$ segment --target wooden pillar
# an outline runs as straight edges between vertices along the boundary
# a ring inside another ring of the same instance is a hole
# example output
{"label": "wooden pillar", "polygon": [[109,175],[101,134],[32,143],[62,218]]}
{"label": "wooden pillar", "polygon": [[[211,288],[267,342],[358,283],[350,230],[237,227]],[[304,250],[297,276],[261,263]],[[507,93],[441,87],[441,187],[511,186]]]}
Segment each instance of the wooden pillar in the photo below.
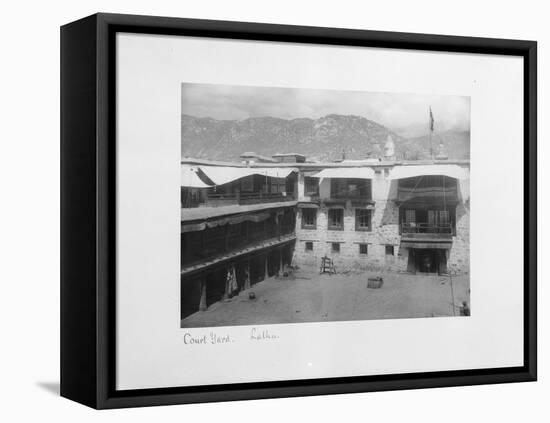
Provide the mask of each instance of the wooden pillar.
{"label": "wooden pillar", "polygon": [[277,235],[277,236],[280,241],[281,235],[281,231],[280,222],[279,213],[277,210],[275,213],[275,220]]}
{"label": "wooden pillar", "polygon": [[267,252],[265,255],[265,267],[264,280],[267,280],[268,276],[269,278],[268,265],[268,261],[269,255]]}
{"label": "wooden pillar", "polygon": [[228,299],[230,295],[230,289],[229,274],[229,270],[228,268],[225,272],[225,276],[224,293],[222,299],[223,300]]}
{"label": "wooden pillar", "polygon": [[282,275],[284,269],[282,268],[284,267],[283,260],[283,248],[282,246],[279,250],[279,273]]}
{"label": "wooden pillar", "polygon": [[251,284],[250,281],[250,260],[248,260],[245,265],[244,274],[244,288],[245,290],[250,288]]}
{"label": "wooden pillar", "polygon": [[200,284],[201,282],[201,292],[199,308],[200,311],[204,311],[207,309],[206,294],[206,279],[201,279]]}

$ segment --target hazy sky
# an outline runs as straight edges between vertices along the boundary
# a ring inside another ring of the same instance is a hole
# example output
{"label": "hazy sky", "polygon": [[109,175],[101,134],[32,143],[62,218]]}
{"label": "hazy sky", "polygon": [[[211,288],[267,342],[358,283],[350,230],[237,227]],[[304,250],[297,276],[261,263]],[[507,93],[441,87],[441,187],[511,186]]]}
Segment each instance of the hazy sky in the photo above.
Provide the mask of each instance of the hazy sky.
{"label": "hazy sky", "polygon": [[424,135],[428,132],[429,108],[431,106],[435,122],[435,131],[443,131],[451,129],[462,130],[470,130],[470,97],[400,93],[385,93],[284,88],[239,86],[207,84],[192,84],[182,83],[182,113],[199,117],[209,117],[229,120],[268,116],[286,119],[302,118],[306,117],[314,119],[330,114],[357,115],[373,120],[406,137]]}

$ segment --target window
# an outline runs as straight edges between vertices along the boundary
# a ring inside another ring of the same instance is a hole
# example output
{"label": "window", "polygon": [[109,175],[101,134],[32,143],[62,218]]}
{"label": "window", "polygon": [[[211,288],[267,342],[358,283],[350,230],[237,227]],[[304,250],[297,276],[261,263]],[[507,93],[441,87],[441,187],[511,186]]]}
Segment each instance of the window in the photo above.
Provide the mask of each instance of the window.
{"label": "window", "polygon": [[305,178],[304,176],[304,187],[305,195],[310,196],[314,196],[319,195],[319,178],[311,177],[306,176]]}
{"label": "window", "polygon": [[447,210],[428,210],[428,224],[433,225],[445,225],[449,224],[449,211]]}
{"label": "window", "polygon": [[252,192],[254,189],[254,182],[253,175],[251,175],[241,179],[241,192]]}
{"label": "window", "polygon": [[269,178],[269,182],[267,186],[266,185],[267,192],[272,193],[281,193],[286,191],[286,183],[284,179],[278,178]]}
{"label": "window", "polygon": [[447,210],[442,210],[440,211],[439,212],[439,223],[443,225],[446,225],[450,223],[449,215],[449,211]]}
{"label": "window", "polygon": [[368,244],[359,244],[359,254],[362,255],[367,255],[368,253]]}
{"label": "window", "polygon": [[331,244],[331,251],[334,253],[339,253],[340,251],[340,243],[334,242],[332,243]]}
{"label": "window", "polygon": [[303,209],[302,210],[302,228],[307,229],[316,229],[317,209],[311,208],[305,208]]}
{"label": "window", "polygon": [[343,220],[343,209],[329,209],[328,212],[328,229],[331,230],[342,230],[344,229]]}
{"label": "window", "polygon": [[313,251],[313,243],[312,241],[309,241],[305,242],[305,251]]}
{"label": "window", "polygon": [[358,231],[371,231],[371,210],[363,209],[356,209],[356,217],[355,230]]}
{"label": "window", "polygon": [[406,215],[405,219],[406,223],[415,223],[416,221],[416,210],[412,209],[408,209],[407,211],[406,209]]}
{"label": "window", "polygon": [[336,198],[371,199],[371,180],[361,179],[331,178],[331,198]]}
{"label": "window", "polygon": [[386,245],[385,248],[385,254],[393,256],[394,254],[394,246],[392,245]]}

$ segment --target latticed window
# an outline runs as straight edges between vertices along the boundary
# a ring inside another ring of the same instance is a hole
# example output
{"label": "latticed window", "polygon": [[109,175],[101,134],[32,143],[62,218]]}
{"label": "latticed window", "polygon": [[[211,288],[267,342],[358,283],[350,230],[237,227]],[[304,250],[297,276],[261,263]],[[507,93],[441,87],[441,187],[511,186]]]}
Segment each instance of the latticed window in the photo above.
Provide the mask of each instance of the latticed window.
{"label": "latticed window", "polygon": [[450,223],[449,215],[449,211],[447,210],[443,210],[439,211],[439,223],[444,225]]}
{"label": "latticed window", "polygon": [[331,197],[336,198],[352,198],[371,199],[371,180],[359,179],[331,178]]}
{"label": "latticed window", "polygon": [[305,195],[310,196],[314,196],[319,194],[319,178],[311,177],[306,177],[308,176],[304,177],[304,187]]}
{"label": "latticed window", "polygon": [[368,255],[368,244],[359,244],[359,254],[362,255]]}
{"label": "latticed window", "polygon": [[312,208],[311,209],[305,208],[306,209],[302,209],[302,228],[309,229],[315,229],[316,227],[317,214],[317,210]]}
{"label": "latticed window", "polygon": [[356,209],[356,221],[355,230],[360,231],[370,231],[371,229],[371,210],[361,209]]}
{"label": "latticed window", "polygon": [[328,214],[328,229],[331,230],[342,230],[344,229],[343,218],[343,209],[329,209]]}
{"label": "latticed window", "polygon": [[416,221],[416,210],[412,209],[408,209],[407,211],[406,209],[405,219],[406,223],[415,223]]}

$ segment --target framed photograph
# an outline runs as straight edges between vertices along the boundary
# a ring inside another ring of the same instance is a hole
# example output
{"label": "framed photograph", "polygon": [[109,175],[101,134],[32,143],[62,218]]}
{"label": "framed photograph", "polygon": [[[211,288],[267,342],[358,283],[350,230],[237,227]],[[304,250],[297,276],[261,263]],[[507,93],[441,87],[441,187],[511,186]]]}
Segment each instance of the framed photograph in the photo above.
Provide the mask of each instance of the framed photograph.
{"label": "framed photograph", "polygon": [[375,391],[536,380],[536,42],[107,14],[97,14],[61,27],[61,395],[92,407],[105,408]]}

